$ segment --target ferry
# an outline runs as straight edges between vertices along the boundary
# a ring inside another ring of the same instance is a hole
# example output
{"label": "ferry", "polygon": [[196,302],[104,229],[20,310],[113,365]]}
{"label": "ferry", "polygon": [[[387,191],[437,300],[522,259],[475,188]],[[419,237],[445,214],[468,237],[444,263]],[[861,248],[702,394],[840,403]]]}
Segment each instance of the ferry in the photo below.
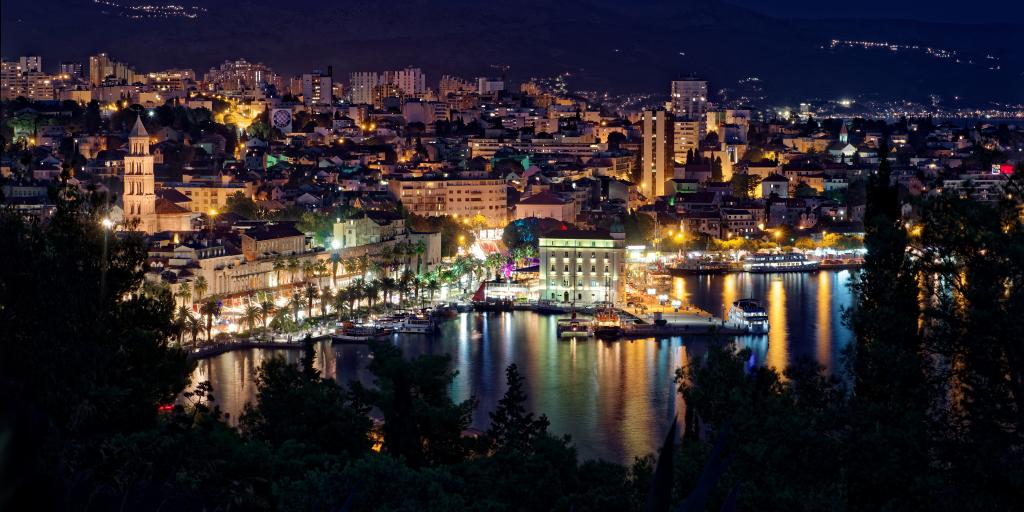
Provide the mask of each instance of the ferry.
{"label": "ferry", "polygon": [[397,332],[401,333],[416,334],[433,334],[436,325],[430,317],[411,314],[405,317],[400,325],[397,329]]}
{"label": "ferry", "polygon": [[721,274],[733,270],[728,262],[716,260],[688,260],[670,269],[671,274],[675,276],[688,275]]}
{"label": "ferry", "polygon": [[816,270],[820,267],[818,261],[808,259],[802,253],[762,253],[756,254],[744,261],[743,267],[745,271],[753,273],[794,272],[811,271]]}
{"label": "ferry", "polygon": [[769,323],[766,311],[758,300],[749,298],[735,301],[732,305],[728,317],[729,321],[747,329],[750,333],[757,334],[764,334],[769,332]]}
{"label": "ferry", "polygon": [[559,337],[563,339],[582,338],[588,338],[592,334],[590,326],[585,322],[574,317],[567,319],[562,319],[558,320],[556,331]]}
{"label": "ferry", "polygon": [[394,331],[390,329],[371,325],[352,325],[340,329],[332,335],[332,343],[365,343],[373,341],[379,341],[387,339]]}
{"label": "ferry", "polygon": [[548,300],[540,299],[534,308],[535,312],[542,314],[565,314],[571,312],[571,306],[566,304]]}

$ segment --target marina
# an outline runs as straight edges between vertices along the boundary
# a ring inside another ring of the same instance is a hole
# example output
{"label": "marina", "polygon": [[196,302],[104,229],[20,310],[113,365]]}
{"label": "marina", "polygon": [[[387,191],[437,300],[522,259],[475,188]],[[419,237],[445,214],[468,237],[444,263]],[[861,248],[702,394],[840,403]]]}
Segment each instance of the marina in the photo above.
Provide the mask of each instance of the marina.
{"label": "marina", "polygon": [[[751,349],[758,363],[781,368],[805,356],[829,369],[839,369],[841,354],[853,338],[841,319],[842,308],[850,306],[849,271],[819,271],[812,273],[789,273],[779,276],[744,273],[679,277],[665,282],[666,295],[692,305],[694,309],[677,313],[670,306],[661,314],[667,325],[682,321],[686,328],[660,330],[653,322],[633,332],[644,337],[621,336],[610,342],[599,337],[560,339],[556,331],[559,315],[522,310],[507,312],[463,312],[440,322],[437,335],[395,334],[389,339],[408,357],[426,354],[448,355],[457,374],[451,385],[452,398],[460,401],[475,396],[479,402],[472,419],[474,428],[485,428],[505,389],[498,384],[506,366],[515,363],[529,380],[530,409],[548,414],[551,431],[570,434],[582,458],[599,458],[629,464],[634,456],[655,452],[660,439],[651,432],[664,432],[674,414],[682,415],[685,405],[675,390],[674,370],[701,358],[708,345],[734,338],[739,346]],[[255,395],[255,371],[266,358],[278,355],[297,362],[303,352],[271,346],[241,349],[199,360],[192,382],[211,379],[218,405],[234,419]],[[315,345],[316,368],[345,385],[353,379],[371,386],[372,377],[365,368],[372,359],[366,344],[332,344],[324,340]],[[746,298],[758,299],[764,307],[772,328],[767,335],[727,334],[719,329],[733,302]],[[618,311],[622,325],[645,317],[630,306]],[[714,322],[695,314],[697,309],[716,316],[719,336],[707,336]],[[594,317],[597,309],[579,315]]]}

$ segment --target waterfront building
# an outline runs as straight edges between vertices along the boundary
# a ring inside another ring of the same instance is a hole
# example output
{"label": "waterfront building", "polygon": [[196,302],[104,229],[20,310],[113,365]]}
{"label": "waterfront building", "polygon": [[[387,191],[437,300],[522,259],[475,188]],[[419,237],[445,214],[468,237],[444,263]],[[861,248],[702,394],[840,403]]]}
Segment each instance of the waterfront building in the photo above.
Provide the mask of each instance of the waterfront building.
{"label": "waterfront building", "polygon": [[567,228],[550,232],[539,237],[539,268],[538,295],[539,299],[565,302],[575,302],[577,306],[586,306],[601,302],[620,302],[624,300],[625,278],[625,236],[620,224],[612,227],[612,232],[597,230],[592,231]]}

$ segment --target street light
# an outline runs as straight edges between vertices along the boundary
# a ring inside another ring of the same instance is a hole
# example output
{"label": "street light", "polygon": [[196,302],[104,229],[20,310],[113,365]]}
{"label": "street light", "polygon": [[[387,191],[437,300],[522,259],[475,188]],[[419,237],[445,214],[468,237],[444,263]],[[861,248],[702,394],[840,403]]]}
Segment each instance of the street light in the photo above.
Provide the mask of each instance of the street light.
{"label": "street light", "polygon": [[105,296],[106,274],[108,264],[107,260],[108,244],[109,234],[115,223],[110,219],[105,217],[100,222],[103,228],[103,240],[101,264],[100,289],[100,296],[101,300]]}

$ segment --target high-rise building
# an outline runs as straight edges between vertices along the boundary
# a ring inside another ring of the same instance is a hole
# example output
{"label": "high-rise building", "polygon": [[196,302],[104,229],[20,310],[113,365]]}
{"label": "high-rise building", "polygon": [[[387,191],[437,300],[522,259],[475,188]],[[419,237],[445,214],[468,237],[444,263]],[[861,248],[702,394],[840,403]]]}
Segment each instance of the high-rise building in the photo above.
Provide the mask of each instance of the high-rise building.
{"label": "high-rise building", "polygon": [[505,83],[501,78],[485,77],[481,77],[477,79],[478,87],[478,92],[481,96],[499,93],[505,89]]}
{"label": "high-rise building", "polygon": [[244,59],[238,59],[234,61],[227,60],[217,68],[211,68],[203,78],[208,88],[230,92],[259,89],[268,85],[273,85],[279,88],[279,92],[285,92],[280,90],[282,85],[279,76],[269,67],[261,63],[251,63]]}
{"label": "high-rise building", "polygon": [[19,63],[24,73],[25,72],[32,72],[41,73],[43,70],[40,56],[23,56],[19,58]]}
{"label": "high-rise building", "polygon": [[438,95],[442,101],[450,95],[457,95],[468,94],[477,92],[477,86],[467,80],[458,77],[445,75],[440,78]]}
{"label": "high-rise building", "polygon": [[69,78],[83,78],[83,66],[81,62],[60,62],[60,74],[68,77]]}
{"label": "high-rise building", "polygon": [[394,82],[406,97],[420,97],[426,92],[426,87],[425,76],[420,68],[407,67],[394,73]]}
{"label": "high-rise building", "polygon": [[333,84],[332,73],[329,66],[327,74],[317,69],[312,73],[302,74],[302,88],[303,100],[306,105],[330,105],[332,102]]}
{"label": "high-rise building", "polygon": [[95,87],[103,84],[109,77],[120,83],[131,84],[137,81],[137,73],[135,69],[126,64],[112,60],[106,53],[101,53],[89,57],[89,84]]}
{"label": "high-rise building", "polygon": [[674,141],[673,145],[674,157],[677,163],[685,163],[687,153],[690,151],[697,152],[702,139],[700,135],[701,123],[696,120],[685,120],[677,118],[673,123],[673,129]]}
{"label": "high-rise building", "polygon": [[650,200],[665,194],[665,182],[673,177],[674,151],[675,142],[673,117],[669,112],[662,110],[645,110],[642,114],[642,134],[641,173],[640,185],[642,194]]}
{"label": "high-rise building", "polygon": [[353,104],[372,104],[374,97],[374,88],[380,84],[380,78],[377,72],[356,72],[350,74],[350,99]]}
{"label": "high-rise building", "polygon": [[692,77],[671,81],[671,98],[670,103],[672,112],[682,120],[699,122],[699,130],[698,134],[701,141],[706,135],[706,121],[705,116],[707,109],[708,86],[707,81]]}

